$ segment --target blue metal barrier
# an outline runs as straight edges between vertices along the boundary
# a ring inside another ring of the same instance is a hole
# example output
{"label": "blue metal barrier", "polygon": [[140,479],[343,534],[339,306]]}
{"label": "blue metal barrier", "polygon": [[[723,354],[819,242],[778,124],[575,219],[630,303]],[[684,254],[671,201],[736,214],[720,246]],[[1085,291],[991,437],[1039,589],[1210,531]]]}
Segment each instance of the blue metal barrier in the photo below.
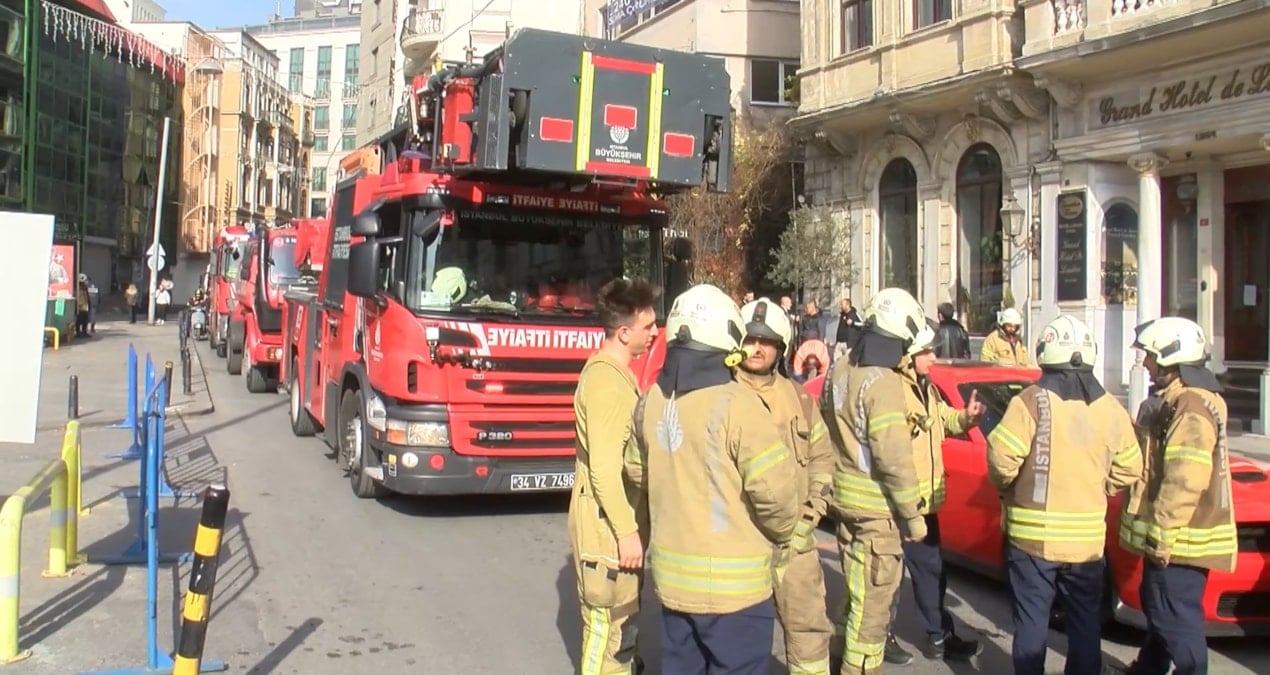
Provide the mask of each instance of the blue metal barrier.
{"label": "blue metal barrier", "polygon": [[[139,394],[138,390],[137,369],[138,364],[135,346],[130,343],[128,353],[128,374],[127,378],[128,396],[127,414],[124,420],[107,428],[114,429],[126,429],[135,431],[138,426],[138,402]],[[123,455],[134,454],[139,457],[142,449],[136,444],[134,435],[134,444]]]}
{"label": "blue metal barrier", "polygon": [[[124,460],[143,459],[146,453],[148,426],[144,420],[137,418],[134,401],[137,397],[136,354],[135,349],[130,343],[129,352],[129,409],[128,418],[124,421],[132,420],[133,440],[126,452],[108,456],[108,458]],[[190,491],[176,491],[169,485],[164,469],[164,457],[161,449],[157,487],[159,497],[168,498],[193,497],[197,494]],[[145,362],[145,392],[151,393],[155,387],[157,376],[157,371],[148,353]],[[118,495],[123,498],[137,498],[141,496],[141,486],[146,480],[146,468],[143,462],[140,468],[138,488],[123,489]],[[163,402],[161,398],[157,405],[163,408]]]}
{"label": "blue metal barrier", "polygon": [[[144,560],[147,565],[147,665],[113,670],[92,671],[81,675],[135,675],[153,673],[173,673],[174,661],[168,653],[159,651],[158,642],[159,606],[158,591],[158,566],[165,556],[158,551],[158,491],[147,487],[156,485],[162,472],[161,459],[166,413],[162,403],[169,383],[162,379],[149,392],[145,401],[145,417],[150,427],[150,432],[147,436],[145,467],[146,476],[141,486],[144,497],[142,501],[144,537]],[[202,664],[199,672],[222,672],[228,669],[225,663],[210,661]]]}

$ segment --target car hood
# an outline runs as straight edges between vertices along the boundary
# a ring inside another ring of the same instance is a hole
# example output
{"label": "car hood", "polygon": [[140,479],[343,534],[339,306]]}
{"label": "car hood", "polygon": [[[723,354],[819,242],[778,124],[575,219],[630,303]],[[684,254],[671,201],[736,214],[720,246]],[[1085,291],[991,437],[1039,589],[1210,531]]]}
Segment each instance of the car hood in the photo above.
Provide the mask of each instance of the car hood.
{"label": "car hood", "polygon": [[1270,472],[1268,463],[1237,455],[1231,455],[1229,461],[1232,483],[1232,492],[1233,502],[1236,506],[1236,519],[1241,522],[1257,522],[1270,523]]}

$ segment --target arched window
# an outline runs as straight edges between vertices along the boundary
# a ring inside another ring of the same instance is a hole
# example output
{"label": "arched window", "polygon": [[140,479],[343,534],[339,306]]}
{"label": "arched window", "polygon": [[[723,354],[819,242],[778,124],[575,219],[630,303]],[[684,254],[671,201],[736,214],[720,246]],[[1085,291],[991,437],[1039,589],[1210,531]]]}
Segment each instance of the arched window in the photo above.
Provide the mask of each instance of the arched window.
{"label": "arched window", "polygon": [[881,221],[880,255],[883,287],[901,287],[917,295],[917,239],[918,235],[917,214],[917,181],[915,169],[907,159],[899,158],[891,161],[884,169],[879,184],[879,209]]}
{"label": "arched window", "polygon": [[1138,226],[1138,214],[1132,206],[1124,203],[1117,203],[1110,206],[1105,212],[1103,278],[1103,289],[1104,301],[1109,305],[1135,304],[1137,262],[1136,253]]}
{"label": "arched window", "polygon": [[1002,204],[1002,168],[999,155],[991,145],[982,143],[970,146],[960,161],[957,173],[957,210],[960,229],[958,272],[958,302],[968,331],[977,335],[985,335],[993,328],[1003,296],[1003,251],[1000,212]]}

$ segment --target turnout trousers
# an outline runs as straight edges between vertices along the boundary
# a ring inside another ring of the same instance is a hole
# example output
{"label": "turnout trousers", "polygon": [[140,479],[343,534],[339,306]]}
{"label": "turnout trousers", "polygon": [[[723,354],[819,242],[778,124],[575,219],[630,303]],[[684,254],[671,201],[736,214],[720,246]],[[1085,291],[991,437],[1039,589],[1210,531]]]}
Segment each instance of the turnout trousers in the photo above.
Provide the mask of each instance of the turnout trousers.
{"label": "turnout trousers", "polygon": [[583,675],[636,675],[637,649],[637,630],[642,574],[611,570],[600,564],[587,561],[575,561],[581,610],[582,642],[579,673]]}
{"label": "turnout trousers", "polygon": [[663,650],[662,675],[769,675],[771,666],[771,646],[774,632],[775,614],[773,601],[769,599],[750,607],[730,614],[691,614],[663,608]]}
{"label": "turnout trousers", "polygon": [[1104,564],[1102,560],[1076,564],[1050,562],[1023,552],[1012,546],[1008,546],[1007,555],[1008,580],[1013,600],[1013,618],[1014,632],[1012,650],[1015,675],[1044,675],[1051,613],[1056,596],[1061,598],[1066,611],[1065,629],[1068,640],[1067,658],[1064,670],[1065,675],[1080,675],[1102,672],[1101,631],[1100,612],[1103,594]]}
{"label": "turnout trousers", "polygon": [[1208,573],[1206,569],[1180,565],[1160,566],[1148,560],[1144,562],[1143,575],[1140,587],[1140,596],[1147,623],[1147,637],[1130,671],[1135,675],[1167,675],[1171,663],[1174,675],[1206,675],[1208,671],[1208,658],[1202,604]]}
{"label": "turnout trousers", "polygon": [[838,542],[845,584],[845,590],[838,619],[843,624],[840,628],[844,641],[841,675],[881,672],[892,607],[903,576],[903,552],[899,531],[895,522],[889,519],[859,521],[843,521],[838,528]]}
{"label": "turnout trousers", "polygon": [[833,632],[826,610],[826,591],[818,548],[797,554],[791,559],[774,593],[776,613],[783,631],[789,675],[829,675],[829,647]]}

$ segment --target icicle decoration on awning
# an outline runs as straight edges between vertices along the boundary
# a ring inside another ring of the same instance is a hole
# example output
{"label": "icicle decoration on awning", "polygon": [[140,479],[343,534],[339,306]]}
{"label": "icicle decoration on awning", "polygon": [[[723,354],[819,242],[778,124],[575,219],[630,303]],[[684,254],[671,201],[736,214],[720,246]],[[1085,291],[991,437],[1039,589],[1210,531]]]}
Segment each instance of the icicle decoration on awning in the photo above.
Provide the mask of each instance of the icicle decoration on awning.
{"label": "icicle decoration on awning", "polygon": [[71,10],[45,0],[41,0],[44,34],[52,37],[55,41],[63,38],[69,41],[76,41],[91,54],[102,48],[104,58],[114,55],[121,64],[126,59],[132,68],[148,65],[152,74],[159,65],[169,77],[183,71],[183,61],[178,57],[158,47],[136,34],[121,27]]}

